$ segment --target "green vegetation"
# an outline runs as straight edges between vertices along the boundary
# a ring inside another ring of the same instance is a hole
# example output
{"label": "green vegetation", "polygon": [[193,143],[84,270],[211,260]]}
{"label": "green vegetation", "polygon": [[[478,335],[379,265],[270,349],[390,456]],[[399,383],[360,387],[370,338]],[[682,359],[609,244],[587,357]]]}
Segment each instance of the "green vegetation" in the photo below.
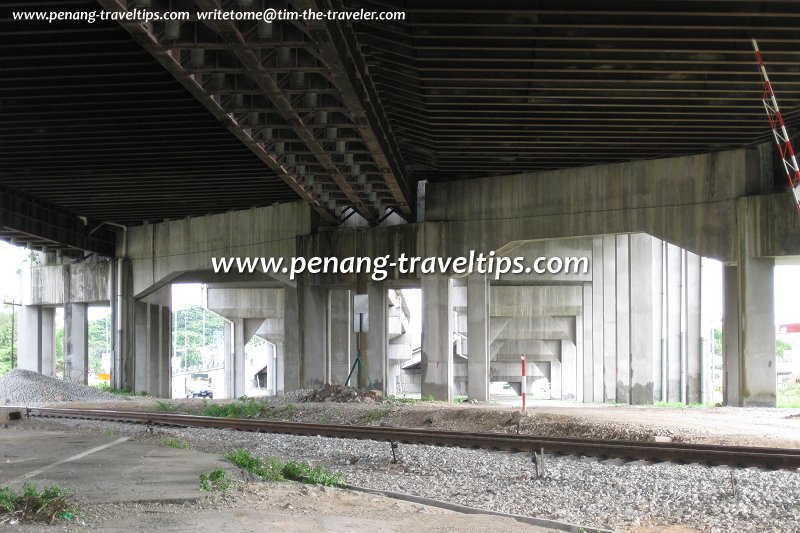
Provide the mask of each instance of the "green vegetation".
{"label": "green vegetation", "polygon": [[394,411],[394,407],[391,405],[387,405],[378,408],[370,412],[364,416],[364,421],[378,421],[382,419],[390,414]]}
{"label": "green vegetation", "polygon": [[776,339],[776,355],[779,360],[783,360],[786,351],[792,351],[792,345],[780,339]]}
{"label": "green vegetation", "polygon": [[432,394],[428,394],[428,395],[421,396],[421,397],[420,401],[425,402],[431,402],[436,400]]}
{"label": "green vegetation", "polygon": [[156,410],[160,412],[175,412],[178,408],[176,405],[170,402],[162,401],[158,401],[156,404]]}
{"label": "green vegetation", "polygon": [[453,399],[453,403],[462,404],[460,403],[465,403],[468,401],[468,397],[466,396],[454,396]]}
{"label": "green vegetation", "polygon": [[105,430],[105,435],[109,437],[113,437],[115,434],[113,429],[109,428]]}
{"label": "green vegetation", "polygon": [[0,487],[0,524],[16,520],[23,522],[36,522],[53,523],[60,519],[73,519],[75,510],[70,501],[73,494],[55,484],[40,490],[31,484],[25,484],[22,494],[15,492],[11,487]]}
{"label": "green vegetation", "polygon": [[789,383],[779,388],[777,396],[777,406],[784,408],[800,408],[800,383],[796,382]]}
{"label": "green vegetation", "polygon": [[217,468],[209,473],[204,473],[200,475],[200,486],[203,491],[227,491],[231,483],[230,477],[227,471],[221,468]]}
{"label": "green vegetation", "polygon": [[416,404],[419,400],[412,398],[388,395],[385,399],[385,403],[392,405],[400,405],[404,404],[411,405]]}
{"label": "green vegetation", "polygon": [[124,388],[118,389],[110,385],[103,383],[101,383],[97,385],[96,384],[96,388],[109,393],[122,396],[133,396],[136,394],[129,389]]}
{"label": "green vegetation", "polygon": [[279,458],[272,456],[261,458],[254,456],[249,450],[241,449],[227,454],[224,458],[253,475],[267,481],[274,481],[293,480],[305,483],[336,487],[342,487],[347,484],[342,476],[331,472],[322,466],[313,467],[306,463],[291,461],[284,463]]}
{"label": "green vegetation", "polygon": [[257,417],[266,411],[265,405],[253,398],[249,398],[242,396],[237,403],[205,405],[199,414],[205,416],[235,418],[253,418]]}
{"label": "green vegetation", "polygon": [[656,401],[651,407],[666,408],[706,408],[713,407],[713,404],[707,404],[699,403],[685,404],[681,402],[672,402]]}
{"label": "green vegetation", "polygon": [[186,449],[190,448],[190,444],[177,438],[167,437],[163,437],[161,443],[164,446],[177,449]]}
{"label": "green vegetation", "polygon": [[195,304],[192,308],[176,310],[173,314],[173,339],[175,354],[184,358],[180,366],[194,366],[202,363],[201,348],[215,338],[221,339],[223,334],[224,321],[222,317]]}
{"label": "green vegetation", "polygon": [[[6,374],[12,367],[12,337],[17,341],[19,334],[19,312],[14,315],[5,312],[0,314],[0,375]],[[18,358],[18,350],[13,347],[15,362]]]}

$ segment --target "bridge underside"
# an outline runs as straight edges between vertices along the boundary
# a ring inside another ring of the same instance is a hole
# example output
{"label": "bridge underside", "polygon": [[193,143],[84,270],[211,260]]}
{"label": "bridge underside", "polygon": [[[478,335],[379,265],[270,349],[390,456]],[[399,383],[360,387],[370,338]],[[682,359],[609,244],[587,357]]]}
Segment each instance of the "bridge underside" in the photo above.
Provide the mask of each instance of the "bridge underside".
{"label": "bridge underside", "polygon": [[[548,376],[553,397],[589,401],[707,400],[702,305],[696,288],[702,256],[725,262],[726,398],[733,405],[775,404],[773,319],[769,298],[774,257],[800,254],[796,215],[772,151],[750,39],[758,38],[790,128],[800,121],[796,3],[747,1],[607,2],[501,0],[492,3],[470,0],[454,8],[439,8],[424,0],[308,0],[231,2],[215,0],[74,0],[0,4],[0,144],[0,238],[42,252],[43,268],[31,269],[25,304],[25,366],[50,372],[52,307],[63,305],[70,320],[68,349],[75,379],[85,379],[85,305],[108,301],[114,310],[114,383],[161,395],[170,390],[170,284],[192,279],[248,291],[222,314],[229,319],[228,393],[241,393],[243,342],[253,331],[276,345],[275,391],[338,381],[352,359],[351,295],[364,294],[379,327],[369,331],[368,382],[391,393],[400,367],[389,288],[422,287],[424,332],[418,368],[421,392],[445,399],[463,393],[484,400],[491,380],[519,381],[511,360],[526,351],[539,374]],[[537,249],[578,251],[592,261],[587,278],[487,280],[468,275],[395,276],[378,283],[363,276],[222,275],[210,273],[210,257],[239,256],[465,255],[472,250],[510,255]],[[405,20],[348,22],[308,21],[245,22],[184,20],[179,22],[13,21],[15,9],[125,12],[135,7],[176,11],[288,9],[398,11]],[[267,297],[259,291],[273,291],[281,305],[242,303]]]}

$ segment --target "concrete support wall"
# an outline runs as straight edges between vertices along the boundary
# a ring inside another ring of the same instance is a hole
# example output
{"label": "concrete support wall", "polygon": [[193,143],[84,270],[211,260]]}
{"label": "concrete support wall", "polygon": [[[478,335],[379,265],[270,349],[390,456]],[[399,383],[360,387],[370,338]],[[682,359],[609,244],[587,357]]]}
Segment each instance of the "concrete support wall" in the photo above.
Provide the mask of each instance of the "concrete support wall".
{"label": "concrete support wall", "polygon": [[486,276],[479,274],[473,274],[467,277],[468,309],[468,328],[467,332],[468,340],[468,381],[467,394],[470,399],[485,401],[489,401],[490,363],[490,346],[489,329],[491,320],[489,311],[490,299],[490,285]]}
{"label": "concrete support wall", "polygon": [[87,312],[88,306],[84,304],[69,304],[65,306],[64,329],[65,374],[68,379],[79,383],[86,384],[88,379],[88,321]]}
{"label": "concrete support wall", "polygon": [[20,319],[20,335],[18,368],[36,371],[51,376],[55,376],[55,309],[36,305],[24,305]]}
{"label": "concrete support wall", "polygon": [[443,275],[422,276],[422,342],[421,373],[422,379],[421,392],[423,396],[432,395],[435,400],[451,401],[453,375],[452,334],[453,328],[452,311],[450,303],[450,287],[451,283],[448,277]]}
{"label": "concrete support wall", "polygon": [[352,298],[351,291],[344,289],[331,289],[328,294],[330,309],[328,320],[330,363],[330,368],[327,380],[332,383],[339,384],[344,384],[350,370],[351,358],[354,352],[354,346],[352,342]]}
{"label": "concrete support wall", "polygon": [[755,257],[758,239],[758,229],[759,211],[741,200],[737,207],[738,245],[738,263],[736,267],[726,266],[724,279],[725,303],[724,331],[725,399],[727,404],[746,406],[775,406],[777,393],[775,353],[774,300],[774,258]]}
{"label": "concrete support wall", "polygon": [[301,367],[300,372],[302,388],[318,388],[324,385],[329,368],[328,335],[327,323],[328,309],[327,290],[321,287],[303,287],[302,292],[302,310],[301,319],[303,339],[301,358]]}
{"label": "concrete support wall", "polygon": [[367,341],[362,350],[364,365],[360,387],[365,388],[369,387],[386,392],[386,385],[388,380],[387,373],[388,368],[387,361],[388,353],[387,316],[388,305],[387,300],[387,287],[382,283],[371,283],[367,286],[369,322],[369,329],[366,337]]}
{"label": "concrete support wall", "polygon": [[171,393],[171,358],[172,340],[171,293],[168,288],[156,292],[145,299],[133,301],[134,322],[132,336],[133,345],[132,372],[133,381],[132,388],[136,393],[144,393],[158,397],[169,397]]}
{"label": "concrete support wall", "polygon": [[301,331],[300,298],[298,289],[286,286],[284,300],[284,391],[300,390],[301,386],[300,368],[301,364],[301,354],[303,347],[303,336]]}

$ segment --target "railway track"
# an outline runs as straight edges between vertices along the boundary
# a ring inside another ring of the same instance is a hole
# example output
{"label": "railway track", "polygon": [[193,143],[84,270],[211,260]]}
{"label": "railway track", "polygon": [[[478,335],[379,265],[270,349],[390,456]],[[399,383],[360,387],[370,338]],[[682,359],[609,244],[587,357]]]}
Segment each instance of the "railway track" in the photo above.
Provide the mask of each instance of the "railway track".
{"label": "railway track", "polygon": [[164,426],[227,429],[247,432],[270,433],[380,441],[392,443],[418,444],[539,454],[543,453],[658,462],[688,463],[795,470],[800,469],[800,449],[773,448],[672,443],[551,437],[495,433],[471,433],[388,427],[330,425],[247,419],[224,418],[156,412],[61,408],[19,407],[5,410],[19,409],[20,413],[28,417],[86,419]]}

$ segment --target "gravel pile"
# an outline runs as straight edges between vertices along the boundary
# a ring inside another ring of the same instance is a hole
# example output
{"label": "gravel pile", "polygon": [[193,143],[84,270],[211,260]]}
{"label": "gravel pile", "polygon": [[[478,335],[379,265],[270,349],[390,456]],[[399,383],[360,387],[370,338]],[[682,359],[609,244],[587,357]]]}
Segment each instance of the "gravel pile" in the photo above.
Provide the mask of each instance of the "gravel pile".
{"label": "gravel pile", "polygon": [[314,390],[307,394],[302,400],[306,402],[325,402],[348,403],[362,403],[373,404],[382,402],[382,395],[380,391],[372,390],[366,391],[351,387],[346,386],[326,384],[323,388]]}
{"label": "gravel pile", "polygon": [[58,379],[35,372],[21,369],[14,369],[0,378],[0,404],[31,405],[57,402],[122,400],[123,398],[100,390],[95,388],[68,381]]}
{"label": "gravel pile", "polygon": [[[324,465],[344,475],[350,484],[423,496],[491,510],[559,520],[588,527],[603,527],[622,530],[644,526],[659,527],[675,525],[715,532],[742,531],[800,531],[800,474],[786,471],[765,472],[749,469],[712,468],[695,465],[618,463],[585,458],[545,456],[545,476],[534,480],[534,467],[527,455],[403,444],[399,446],[399,464],[392,464],[389,443],[283,435],[256,435],[225,430],[163,428],[149,438],[161,439],[164,434],[188,441],[195,450],[221,454],[244,447],[259,455],[272,455]],[[123,435],[146,435],[142,427],[113,423],[114,432]],[[86,421],[69,421],[70,425],[105,430],[111,425]]]}

